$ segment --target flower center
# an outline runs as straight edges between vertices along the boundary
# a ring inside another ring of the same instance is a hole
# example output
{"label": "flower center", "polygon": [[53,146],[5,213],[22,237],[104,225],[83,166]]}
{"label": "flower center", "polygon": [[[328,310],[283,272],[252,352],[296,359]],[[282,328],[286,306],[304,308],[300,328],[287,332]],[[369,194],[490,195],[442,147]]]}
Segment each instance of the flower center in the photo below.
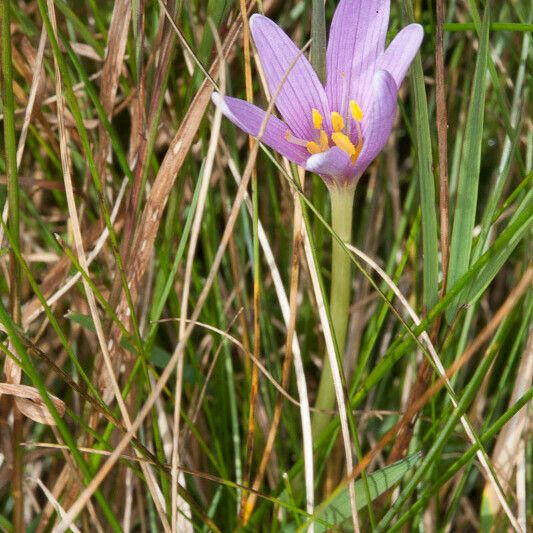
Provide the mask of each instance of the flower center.
{"label": "flower center", "polygon": [[351,156],[351,164],[355,163],[362,149],[363,143],[361,128],[361,124],[363,117],[362,110],[355,100],[350,100],[349,105],[351,115],[355,123],[356,144],[347,133],[348,129],[346,127],[344,118],[336,111],[331,113],[331,120],[333,131],[330,138],[327,133],[323,128],[324,118],[318,110],[313,107],[312,112],[313,125],[316,131],[315,140],[307,141],[297,138],[287,130],[285,137],[290,142],[305,147],[309,153],[313,155],[327,151],[331,146],[330,141],[339,148]]}

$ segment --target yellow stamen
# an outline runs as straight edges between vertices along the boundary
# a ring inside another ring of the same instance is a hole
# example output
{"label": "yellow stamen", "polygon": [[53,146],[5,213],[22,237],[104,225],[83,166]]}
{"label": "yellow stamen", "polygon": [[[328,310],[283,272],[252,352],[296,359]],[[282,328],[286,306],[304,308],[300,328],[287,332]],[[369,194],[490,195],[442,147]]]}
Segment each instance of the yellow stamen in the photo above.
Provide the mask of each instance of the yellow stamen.
{"label": "yellow stamen", "polygon": [[331,117],[332,121],[332,125],[335,132],[339,132],[343,130],[344,128],[344,121],[341,115],[337,112],[332,112]]}
{"label": "yellow stamen", "polygon": [[321,130],[320,133],[320,146],[322,151],[325,151],[329,149],[329,141],[327,133],[323,130]]}
{"label": "yellow stamen", "polygon": [[338,146],[341,150],[345,151],[348,155],[352,156],[356,155],[356,149],[354,145],[350,140],[348,136],[344,134],[339,132],[334,132],[331,137],[336,146]]}
{"label": "yellow stamen", "polygon": [[314,155],[322,152],[322,150],[320,146],[315,142],[313,141],[311,141],[307,143],[306,147],[310,154]]}
{"label": "yellow stamen", "polygon": [[313,124],[315,129],[320,130],[322,127],[323,120],[323,116],[321,114],[317,109],[313,108],[312,110],[312,114]]}
{"label": "yellow stamen", "polygon": [[351,163],[354,164],[357,160],[361,152],[363,146],[362,142],[359,142],[355,148],[355,152],[352,156],[351,159]]}
{"label": "yellow stamen", "polygon": [[361,109],[357,102],[354,100],[350,100],[349,104],[352,116],[357,122],[361,122],[363,118],[363,114]]}
{"label": "yellow stamen", "polygon": [[284,135],[286,140],[291,143],[299,146],[306,147],[307,145],[307,141],[300,139],[296,137],[288,130],[287,129]]}
{"label": "yellow stamen", "polygon": [[363,140],[360,123],[359,122],[356,124],[357,138],[357,143],[355,146],[355,151],[351,159],[351,163],[354,164],[357,160],[362,150],[363,146]]}

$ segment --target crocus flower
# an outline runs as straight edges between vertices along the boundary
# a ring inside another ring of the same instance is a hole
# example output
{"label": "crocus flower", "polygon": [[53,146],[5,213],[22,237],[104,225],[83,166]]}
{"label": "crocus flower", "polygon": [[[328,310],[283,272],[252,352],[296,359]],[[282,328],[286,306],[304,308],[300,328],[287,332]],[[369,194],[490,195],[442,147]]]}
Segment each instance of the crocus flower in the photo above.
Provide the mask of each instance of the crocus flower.
{"label": "crocus flower", "polygon": [[[256,14],[250,18],[250,28],[271,94],[277,94],[275,104],[281,117],[270,116],[261,141],[292,161],[312,172],[318,173],[328,185],[354,185],[365,170],[386,144],[395,118],[397,94],[408,68],[422,41],[423,31],[419,24],[411,24],[402,29],[385,50],[385,42],[389,18],[390,0],[341,0],[335,12],[330,31],[326,60],[326,86],[322,85],[311,64],[279,26],[266,17]],[[250,135],[257,136],[265,115],[263,110],[245,101],[213,93],[213,102],[222,108],[224,115]]]}

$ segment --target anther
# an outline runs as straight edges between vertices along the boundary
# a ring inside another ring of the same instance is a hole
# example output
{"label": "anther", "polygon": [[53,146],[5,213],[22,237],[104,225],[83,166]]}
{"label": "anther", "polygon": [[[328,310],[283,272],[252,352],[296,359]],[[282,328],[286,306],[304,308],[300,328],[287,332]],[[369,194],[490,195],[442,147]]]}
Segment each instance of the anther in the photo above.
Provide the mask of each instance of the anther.
{"label": "anther", "polygon": [[297,146],[307,147],[307,141],[300,139],[296,137],[288,130],[287,129],[284,135],[286,140],[292,144],[299,145]]}
{"label": "anther", "polygon": [[322,151],[325,151],[329,149],[329,141],[327,133],[323,130],[321,130],[320,133],[320,147]]}
{"label": "anther", "polygon": [[311,141],[307,143],[306,147],[309,153],[313,155],[323,152],[320,146],[315,142],[313,141]]}
{"label": "anther", "polygon": [[353,156],[352,154],[351,163],[354,164],[356,162],[362,150],[363,146],[363,141],[360,123],[357,123],[356,125],[358,137],[357,143],[355,146],[355,150]]}
{"label": "anther", "polygon": [[355,147],[355,151],[351,158],[351,163],[354,164],[357,160],[361,152],[363,145],[362,141],[361,143],[360,141]]}
{"label": "anther", "polygon": [[363,118],[363,114],[361,109],[357,102],[354,100],[350,100],[349,104],[352,116],[357,122],[361,122]]}
{"label": "anther", "polygon": [[332,125],[335,132],[339,132],[343,130],[344,128],[344,121],[341,115],[337,112],[332,112],[331,117],[332,121]]}
{"label": "anther", "polygon": [[323,117],[319,111],[315,108],[312,109],[312,114],[313,124],[315,129],[319,130],[322,128],[323,118]]}
{"label": "anther", "polygon": [[348,155],[352,156],[356,155],[356,149],[354,145],[350,140],[348,136],[340,132],[334,132],[331,137],[336,146],[347,153]]}

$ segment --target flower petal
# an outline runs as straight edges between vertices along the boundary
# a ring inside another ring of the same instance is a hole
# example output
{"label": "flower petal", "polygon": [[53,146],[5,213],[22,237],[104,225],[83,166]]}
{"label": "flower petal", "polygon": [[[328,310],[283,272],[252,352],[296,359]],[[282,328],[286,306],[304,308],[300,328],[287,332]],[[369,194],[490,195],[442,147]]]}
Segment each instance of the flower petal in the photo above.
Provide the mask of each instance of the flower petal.
{"label": "flower petal", "polygon": [[312,140],[314,132],[312,114],[312,108],[318,109],[326,122],[330,120],[329,107],[324,89],[308,60],[279,26],[269,19],[261,15],[255,14],[250,18],[250,28],[265,74],[270,92],[273,98],[281,84],[275,103],[284,120],[297,137],[307,140]]}
{"label": "flower petal", "polygon": [[345,182],[347,178],[351,173],[351,158],[347,153],[336,146],[328,150],[311,156],[307,161],[306,169],[325,177],[327,182],[331,180],[337,182]]}
{"label": "flower petal", "polygon": [[[241,129],[252,136],[257,137],[261,128],[265,115],[265,111],[245,101],[236,98],[228,97],[223,98],[220,94],[215,92],[212,96],[212,100],[214,104],[221,108],[223,114]],[[276,117],[271,115],[268,120],[264,133],[261,138],[260,141],[269,146],[290,160],[304,167],[307,158],[309,154],[305,148],[287,141],[285,135],[289,128],[287,125]]]}
{"label": "flower petal", "polygon": [[370,111],[363,120],[362,128],[363,138],[363,148],[354,166],[354,171],[355,175],[360,176],[366,169],[384,147],[391,132],[396,113],[398,89],[392,75],[388,72],[384,70],[380,70],[375,73],[371,87],[372,101]]}
{"label": "flower petal", "polygon": [[382,69],[388,71],[393,77],[398,88],[399,88],[411,63],[421,44],[424,34],[422,26],[418,24],[410,24],[401,30],[389,45],[384,53],[378,61],[378,69]]}
{"label": "flower petal", "polygon": [[383,53],[390,12],[390,0],[341,0],[335,12],[331,27],[327,53],[327,78],[326,91],[332,111],[339,111],[343,116],[347,114],[347,107],[350,99],[355,99],[364,111],[367,109],[367,103],[369,96],[368,90],[374,73],[377,59]]}

